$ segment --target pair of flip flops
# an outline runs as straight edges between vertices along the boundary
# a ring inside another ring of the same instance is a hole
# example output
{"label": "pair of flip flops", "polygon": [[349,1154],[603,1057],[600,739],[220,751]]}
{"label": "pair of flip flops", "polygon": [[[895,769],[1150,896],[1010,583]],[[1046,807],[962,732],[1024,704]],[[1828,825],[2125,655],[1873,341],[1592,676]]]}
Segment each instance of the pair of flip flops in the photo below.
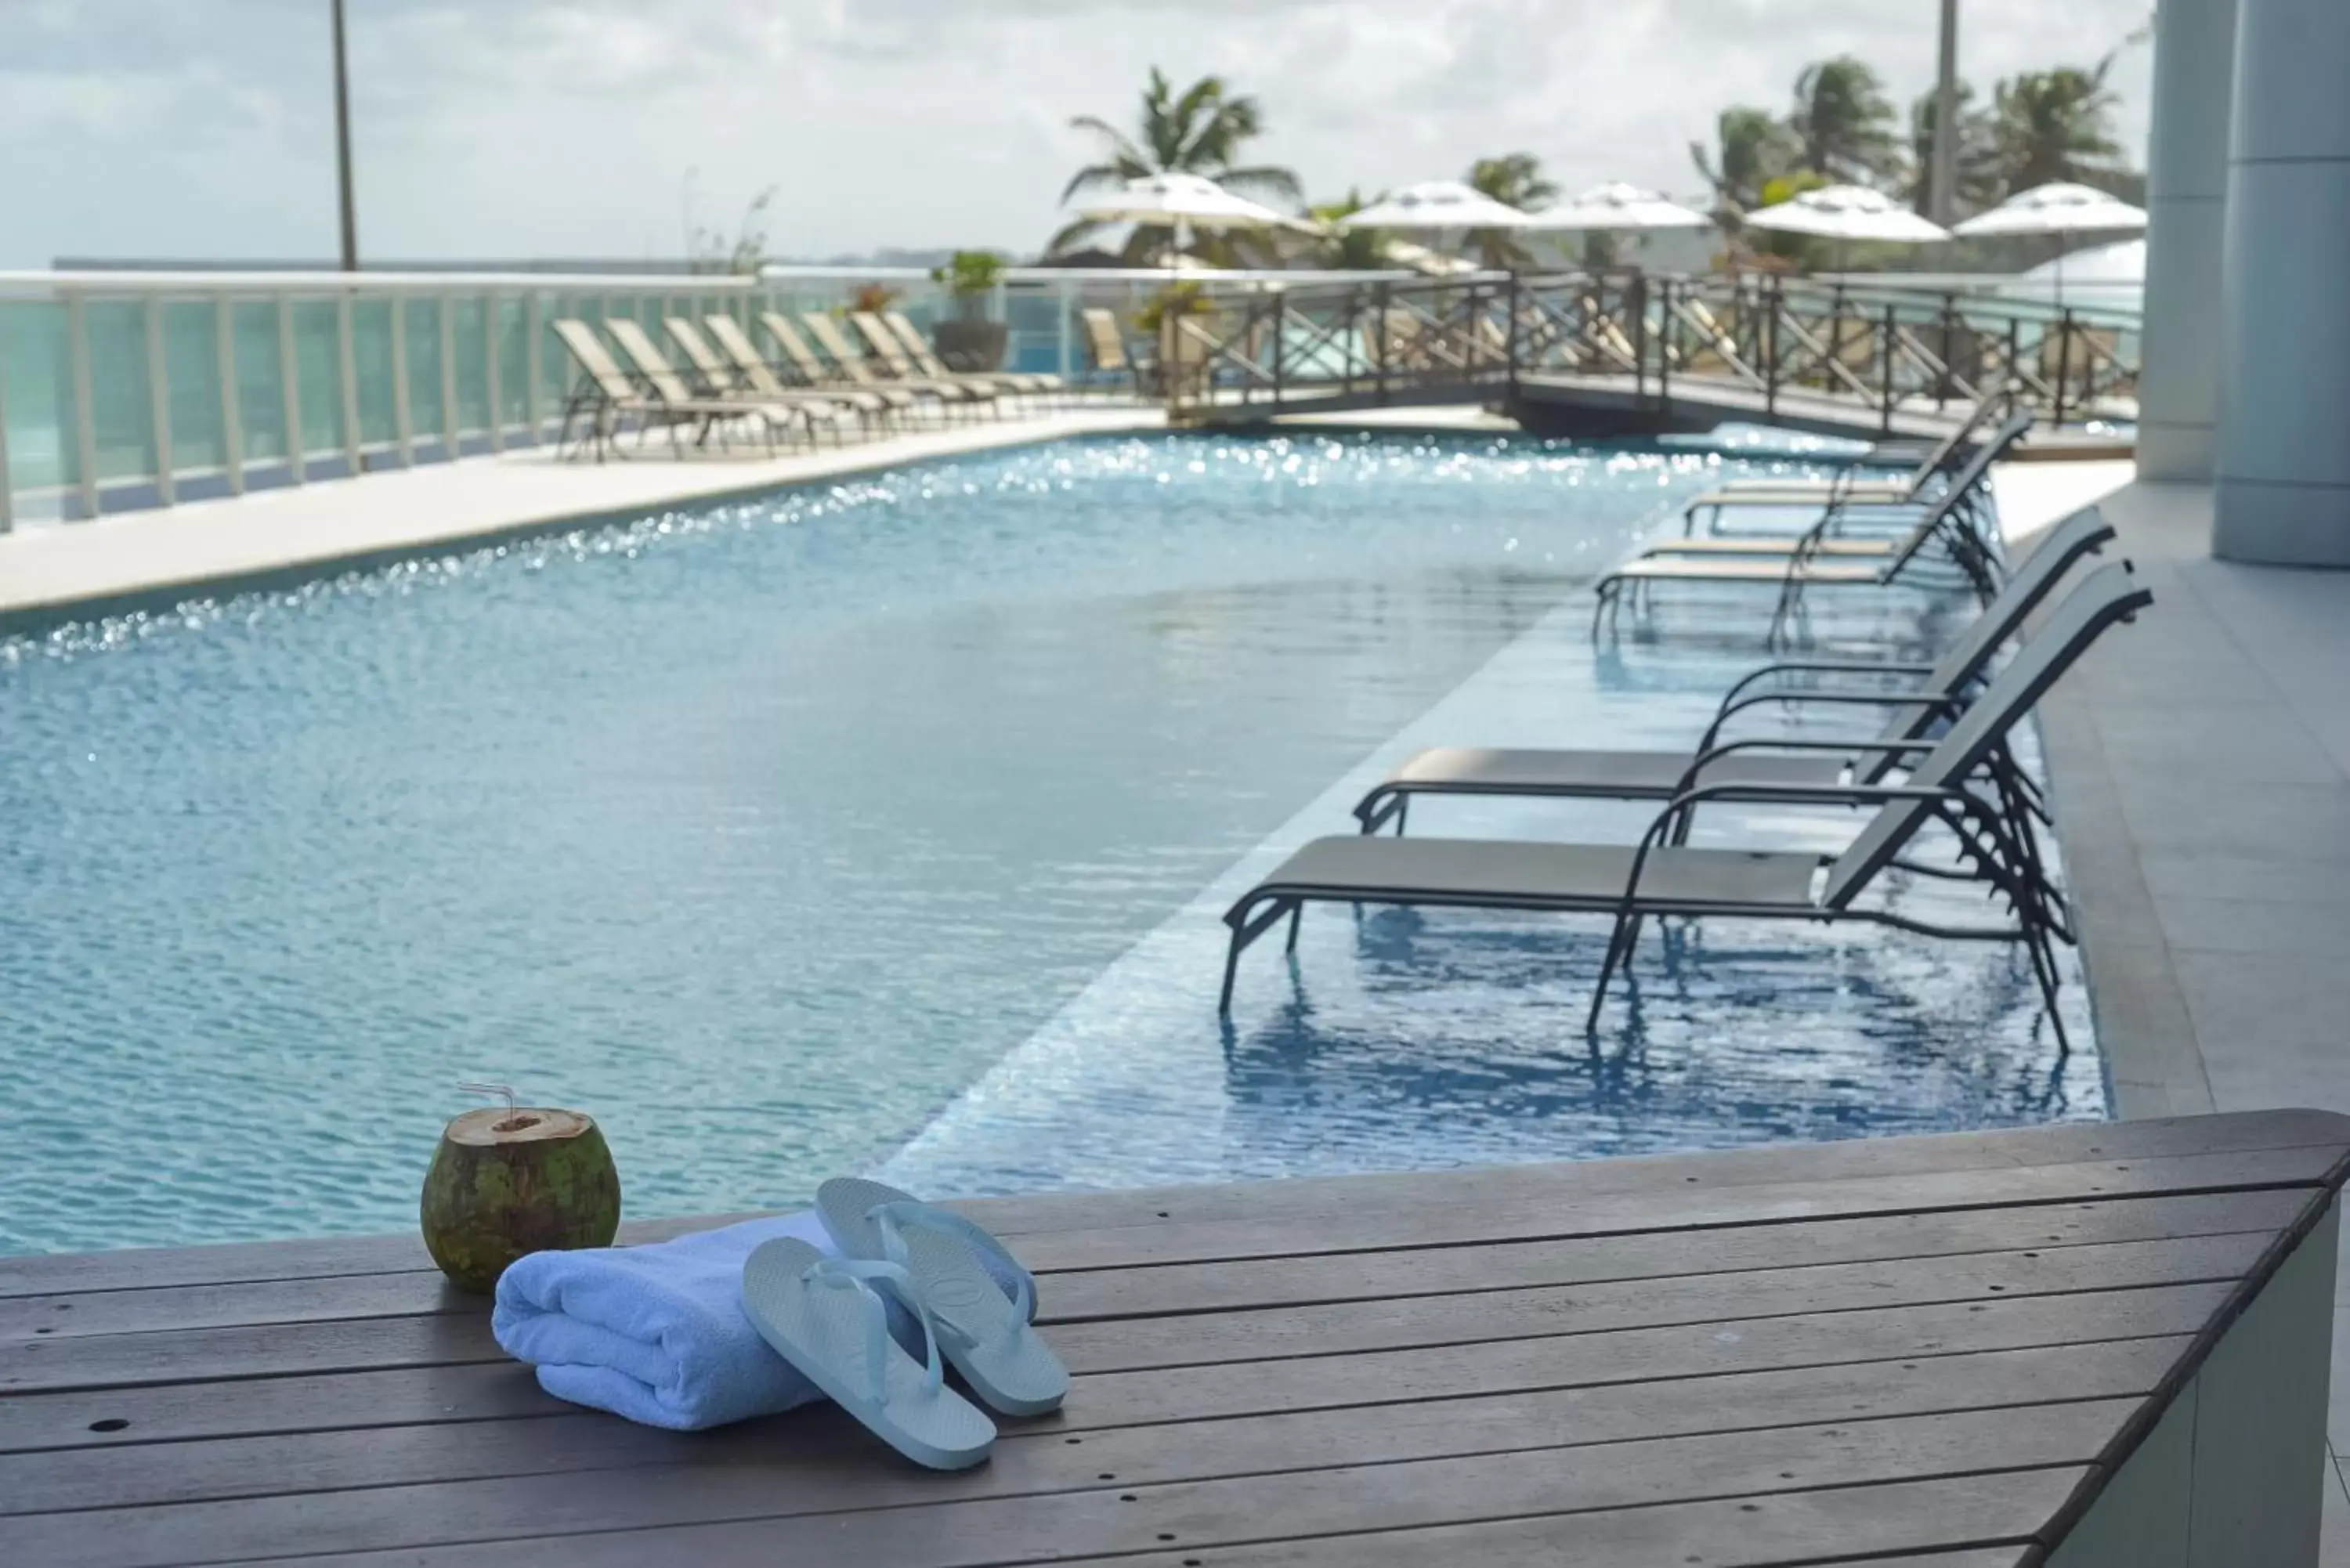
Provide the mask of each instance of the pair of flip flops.
{"label": "pair of flip flops", "polygon": [[[881,1183],[843,1178],[824,1183],[816,1194],[816,1214],[843,1256],[835,1259],[795,1239],[771,1240],[754,1250],[744,1265],[740,1293],[743,1310],[764,1339],[834,1401],[910,1459],[932,1469],[959,1470],[984,1460],[997,1434],[991,1417],[944,1384],[944,1364],[951,1364],[982,1401],[1002,1414],[1036,1417],[1058,1407],[1069,1388],[1069,1372],[1029,1324],[1035,1304],[1035,1281],[992,1234],[961,1217]],[[922,1359],[917,1360],[889,1331],[891,1301],[904,1307],[922,1339]]]}

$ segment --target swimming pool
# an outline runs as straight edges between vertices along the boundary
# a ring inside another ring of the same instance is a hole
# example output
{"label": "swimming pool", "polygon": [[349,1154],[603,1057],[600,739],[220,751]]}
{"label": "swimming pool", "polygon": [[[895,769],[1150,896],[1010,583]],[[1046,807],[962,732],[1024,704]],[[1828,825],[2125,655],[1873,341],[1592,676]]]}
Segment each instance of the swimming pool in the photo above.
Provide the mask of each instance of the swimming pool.
{"label": "swimming pool", "polygon": [[[1704,932],[1649,963],[1640,1001],[1590,1044],[1565,1025],[1596,961],[1588,924],[1399,911],[1309,921],[1295,983],[1274,962],[1249,978],[1229,1032],[1213,1016],[1218,901],[1230,879],[1295,836],[1340,829],[1347,781],[1431,726],[1683,740],[1753,643],[1696,637],[1592,650],[1576,588],[1677,494],[1739,468],[1714,454],[1597,451],[1538,441],[1327,437],[1104,439],[965,459],[0,646],[0,1249],[54,1249],[404,1228],[457,1080],[487,1076],[599,1116],[637,1216],[793,1202],[823,1175],[879,1165],[938,1191],[1552,1156],[2099,1114],[2095,1050],[2057,1061],[2022,970],[2005,954],[1895,938]],[[1486,806],[1444,820],[1474,832],[1638,832],[1638,813]],[[1903,604],[1866,632],[1938,636],[1931,606]]]}

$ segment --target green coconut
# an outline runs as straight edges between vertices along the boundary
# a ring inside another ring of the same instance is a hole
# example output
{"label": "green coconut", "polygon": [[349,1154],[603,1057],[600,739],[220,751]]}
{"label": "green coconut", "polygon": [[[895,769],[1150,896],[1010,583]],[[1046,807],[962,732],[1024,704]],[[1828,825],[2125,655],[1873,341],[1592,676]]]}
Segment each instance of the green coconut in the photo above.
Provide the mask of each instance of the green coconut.
{"label": "green coconut", "polygon": [[424,1183],[421,1220],[426,1245],[437,1264],[459,1287],[488,1293],[509,1263],[531,1251],[607,1246],[616,1235],[622,1203],[619,1178],[606,1141],[591,1117],[567,1109],[493,1107],[466,1113],[448,1123]]}

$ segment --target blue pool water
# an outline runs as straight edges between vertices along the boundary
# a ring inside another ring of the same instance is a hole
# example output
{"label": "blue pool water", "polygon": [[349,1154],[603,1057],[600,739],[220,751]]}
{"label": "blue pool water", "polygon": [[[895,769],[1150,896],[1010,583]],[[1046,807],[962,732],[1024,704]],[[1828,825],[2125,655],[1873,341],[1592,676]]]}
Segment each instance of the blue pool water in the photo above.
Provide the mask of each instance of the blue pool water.
{"label": "blue pool water", "polygon": [[[1252,952],[1232,1026],[1213,1018],[1222,902],[1286,844],[1342,826],[1351,783],[1419,741],[1685,742],[1722,683],[1756,658],[1754,605],[1667,607],[1659,636],[1591,648],[1579,587],[1677,495],[1740,467],[1710,453],[1628,453],[1513,441],[1154,439],[1089,441],[971,458],[0,647],[0,1251],[402,1229],[459,1079],[493,1077],[605,1122],[634,1215],[785,1204],[827,1174],[881,1166],[938,1192],[1527,1158],[2090,1116],[2103,1109],[2085,1017],[2061,1061],[2022,967],[2005,953],[1886,935],[1707,928],[1643,955],[1640,993],[1588,1042],[1579,1025],[1600,933],[1575,923],[1451,912],[1310,918],[1294,973],[1271,942]],[[1488,805],[1427,815],[1430,831],[1636,835],[1638,810]],[[1828,624],[1823,635],[1932,642],[1936,607],[1906,601]],[[1794,818],[1713,824],[1708,833],[1831,843],[1851,825]]]}

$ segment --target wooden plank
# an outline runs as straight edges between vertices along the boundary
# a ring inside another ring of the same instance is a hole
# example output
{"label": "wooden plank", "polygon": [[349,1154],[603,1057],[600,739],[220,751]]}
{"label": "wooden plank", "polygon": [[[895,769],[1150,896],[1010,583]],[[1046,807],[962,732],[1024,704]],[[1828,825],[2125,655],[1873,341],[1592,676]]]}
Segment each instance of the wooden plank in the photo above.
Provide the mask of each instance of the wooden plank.
{"label": "wooden plank", "polygon": [[[1658,1278],[1671,1275],[1976,1253],[2283,1229],[2309,1203],[2305,1192],[2291,1189],[2020,1209],[1949,1211],[1746,1227],[1490,1244],[1476,1250],[1473,1282],[1485,1290]],[[1040,1294],[1040,1321],[1061,1323],[1099,1318],[1458,1293],[1466,1288],[1455,1248],[1423,1249],[1073,1272],[1053,1276]],[[13,1321],[0,1303],[0,1334]]]}
{"label": "wooden plank", "polygon": [[[1051,1342],[1073,1372],[1207,1365],[1698,1323],[1726,1323],[1898,1305],[2054,1296],[2093,1309],[2098,1293],[2242,1278],[2272,1242],[2273,1231],[2183,1240],[1853,1264],[1392,1299],[1070,1324],[1054,1329]],[[1477,1276],[1479,1249],[1451,1249],[1462,1276]]]}
{"label": "wooden plank", "polygon": [[1051,1271],[1391,1250],[1400,1245],[1435,1246],[2000,1207],[2065,1204],[2108,1198],[2146,1197],[2266,1188],[2305,1188],[2314,1207],[2335,1179],[2341,1151],[2329,1145],[2285,1149],[1752,1186],[1713,1191],[1691,1184],[1676,1192],[1649,1190],[1575,1197],[1523,1195],[1477,1205],[1416,1207],[1406,1215],[1388,1206],[1316,1216],[1191,1221],[1172,1210],[1169,1220],[1102,1229],[1024,1232],[1014,1238],[1017,1252],[1033,1269]]}
{"label": "wooden plank", "polygon": [[1155,1483],[1534,1448],[1590,1444],[2073,1401],[2142,1397],[2156,1389],[2191,1341],[2184,1336],[1932,1357],[1894,1376],[1879,1365],[1690,1377],[1659,1383],[1504,1393],[1378,1408],[1373,1420],[1351,1407],[1072,1433],[1013,1425],[987,1466],[946,1480],[882,1459],[871,1439],[829,1406],[699,1435],[665,1432],[597,1415],[321,1432],[0,1456],[0,1513],[84,1510],[658,1465],[762,1463],[779,1505],[809,1491],[841,1508],[1068,1490],[1108,1480]]}
{"label": "wooden plank", "polygon": [[[1302,1356],[1679,1324],[1739,1321],[1905,1304],[2113,1291],[2239,1278],[2259,1259],[2272,1235],[2264,1231],[2161,1242],[2131,1242],[1973,1256],[1504,1291],[1063,1324],[1054,1332],[1054,1345],[1075,1373]],[[0,1342],[0,1390],[28,1393],[503,1361],[484,1314],[303,1323]],[[1477,1248],[1446,1250],[1462,1277],[1478,1277]]]}
{"label": "wooden plank", "polygon": [[1451,1397],[1511,1388],[1546,1388],[1638,1382],[1731,1372],[1883,1362],[1908,1370],[1911,1359],[1959,1353],[2195,1333],[2226,1302],[2230,1287],[2213,1284],[2116,1293],[2106,1295],[1917,1307],[1376,1352],[1362,1355],[1094,1375],[1081,1380],[1057,1419],[1063,1431],[1284,1410]]}
{"label": "wooden plank", "polygon": [[[1338,1535],[1205,1549],[1159,1544],[1150,1531],[1140,1553],[1056,1561],[1101,1568],[1424,1568],[1432,1563],[1473,1563],[1484,1568],[1649,1568],[1697,1559],[1708,1568],[1756,1568],[2022,1542],[2012,1535],[2017,1518],[2046,1514],[2085,1473],[2075,1467],[1579,1513],[1547,1513],[1483,1523]],[[417,1568],[477,1563],[506,1568],[634,1568],[650,1560],[690,1561],[701,1568],[812,1561],[785,1550],[771,1521],[749,1521],[608,1535],[280,1560],[286,1568],[370,1568],[395,1562]],[[990,1560],[1006,1563],[1054,1561],[1029,1552]],[[826,1537],[830,1560],[846,1560],[838,1537]],[[863,1555],[857,1560],[896,1564],[900,1558]]]}
{"label": "wooden plank", "polygon": [[[1501,1289],[1795,1265],[1982,1252],[2282,1228],[2308,1199],[2293,1189],[2024,1209],[1972,1210],[1495,1244],[1477,1252],[1474,1288]],[[483,1300],[454,1290],[436,1270],[0,1298],[0,1340],[481,1312]],[[1465,1289],[1455,1249],[1425,1249],[1063,1273],[1052,1278],[1040,1302],[1042,1322],[1451,1293]]]}
{"label": "wooden plank", "polygon": [[[2096,1297],[2034,1298],[1573,1335],[1210,1367],[1103,1374],[1081,1378],[1050,1428],[1062,1433],[1179,1420],[1809,1366],[2193,1334],[2227,1301],[2229,1287],[2216,1284],[2123,1292]],[[0,1452],[558,1413],[571,1408],[538,1391],[526,1367],[503,1362],[349,1375],[265,1378],[33,1395],[0,1400]]]}
{"label": "wooden plank", "polygon": [[[1380,1175],[978,1200],[954,1205],[1005,1234],[1142,1226],[1180,1214],[1187,1222],[1362,1213],[1380,1205],[1419,1212],[1521,1195],[1549,1202],[1682,1184],[1706,1190],[1798,1180],[1999,1169],[2014,1166],[2325,1147],[2350,1151],[2350,1118],[2313,1111],[2275,1111],[1798,1146],[1576,1164],[1485,1168],[1463,1171]],[[416,1236],[403,1235],[0,1258],[0,1296],[425,1271],[431,1263]],[[656,1240],[743,1215],[632,1220],[622,1229],[623,1241]]]}
{"label": "wooden plank", "polygon": [[1537,1164],[980,1199],[955,1206],[1003,1235],[1152,1223],[1165,1218],[1193,1223],[1238,1219],[1314,1218],[1381,1210],[1408,1212],[1526,1196],[1553,1201],[1696,1187],[1709,1192],[1742,1187],[2009,1169],[2013,1168],[2304,1148],[2350,1152],[2350,1117],[2320,1111],[2287,1110],[2114,1123],[2066,1124],[1998,1131],[1795,1145],[1595,1161]]}
{"label": "wooden plank", "polygon": [[[2109,1443],[2137,1405],[2133,1400],[2040,1407],[2027,1424],[2001,1410],[1561,1449],[1544,1449],[1155,1485],[1121,1482],[1019,1497],[918,1502],[848,1512],[806,1490],[798,1512],[779,1499],[773,1469],[747,1464],[634,1471],[623,1488],[598,1472],[320,1494],[292,1509],[275,1498],[109,1511],[101,1532],[84,1516],[55,1514],[0,1519],[0,1562],[75,1561],[83,1568],[160,1568],[186,1560],[192,1541],[215,1560],[285,1556],[329,1539],[343,1552],[568,1537],[594,1562],[593,1535],[738,1520],[764,1521],[773,1562],[859,1561],[908,1568],[956,1568],[1148,1550],[1163,1542],[1205,1551],[1240,1543],[1738,1498],[2085,1463]],[[1996,1527],[1998,1536],[2028,1538],[2046,1515],[2018,1510]]]}

